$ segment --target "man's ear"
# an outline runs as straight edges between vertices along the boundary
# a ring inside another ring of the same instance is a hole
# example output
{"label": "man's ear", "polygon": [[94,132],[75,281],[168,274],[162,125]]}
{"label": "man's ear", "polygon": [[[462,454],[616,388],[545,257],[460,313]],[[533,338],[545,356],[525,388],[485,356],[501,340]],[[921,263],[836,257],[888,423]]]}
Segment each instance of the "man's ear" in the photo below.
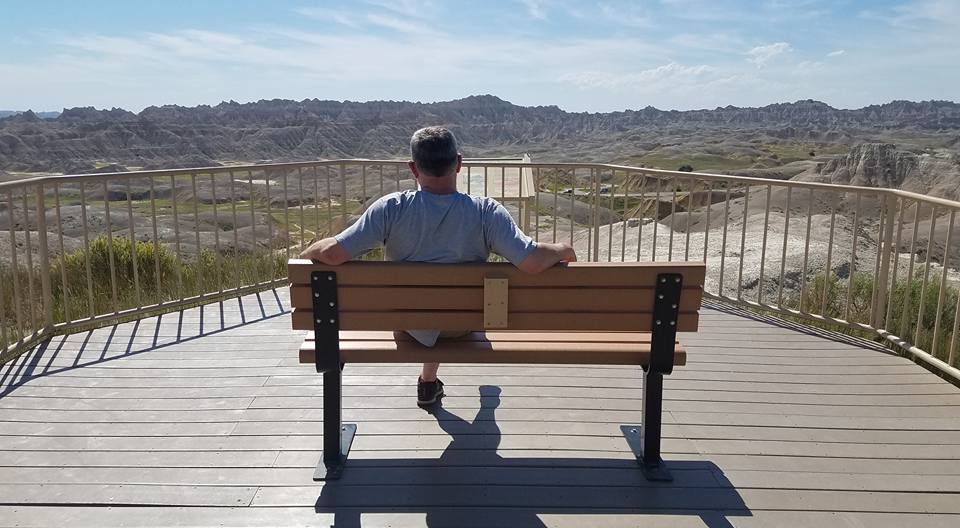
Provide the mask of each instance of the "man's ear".
{"label": "man's ear", "polygon": [[415,180],[419,180],[420,176],[419,172],[414,161],[410,160],[412,161],[408,161],[408,167],[413,175]]}
{"label": "man's ear", "polygon": [[462,154],[458,153],[457,158],[457,162],[456,171],[454,171],[458,174],[462,168],[463,158]]}

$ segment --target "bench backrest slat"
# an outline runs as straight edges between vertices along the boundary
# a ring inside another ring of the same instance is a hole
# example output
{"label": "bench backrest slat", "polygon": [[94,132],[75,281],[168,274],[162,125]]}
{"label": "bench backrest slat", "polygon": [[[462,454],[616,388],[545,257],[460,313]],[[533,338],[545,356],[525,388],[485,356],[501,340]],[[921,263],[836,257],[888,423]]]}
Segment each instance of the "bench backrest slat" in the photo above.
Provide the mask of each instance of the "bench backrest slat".
{"label": "bench backrest slat", "polygon": [[[653,301],[653,289],[648,287],[601,289],[602,297],[598,297],[596,288],[545,288],[511,287],[508,294],[508,305],[512,313],[523,312],[573,311],[586,312],[627,312],[648,311]],[[345,287],[347,293],[340,301],[340,310],[347,311],[434,310],[476,310],[483,305],[484,291],[482,287]],[[290,290],[292,307],[310,309],[312,305],[312,294],[309,285],[293,285]],[[690,312],[698,310],[702,299],[702,289],[695,287],[685,289],[680,305],[680,312]]]}
{"label": "bench backrest slat", "polygon": [[453,265],[393,262],[352,262],[333,267],[295,259],[289,262],[294,329],[313,330],[310,274],[314,271],[335,271],[337,275],[340,328],[344,330],[396,330],[426,328],[442,330],[483,330],[484,277],[503,277],[508,279],[508,330],[635,331],[649,331],[652,324],[653,290],[657,275],[661,273],[683,274],[683,288],[677,325],[679,331],[696,331],[705,271],[704,263],[576,263],[555,267],[538,274],[526,274],[507,263],[457,264]]}

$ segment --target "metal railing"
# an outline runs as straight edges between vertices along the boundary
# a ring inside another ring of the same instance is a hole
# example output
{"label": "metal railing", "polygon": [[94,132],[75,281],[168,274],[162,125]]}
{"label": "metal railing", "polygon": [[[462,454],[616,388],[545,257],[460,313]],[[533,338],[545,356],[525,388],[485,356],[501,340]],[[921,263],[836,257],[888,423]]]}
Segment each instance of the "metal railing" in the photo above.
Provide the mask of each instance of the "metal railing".
{"label": "metal railing", "polygon": [[[707,262],[706,292],[715,299],[822,324],[837,325],[886,340],[930,367],[958,381],[957,332],[960,321],[959,269],[960,245],[952,241],[959,203],[897,190],[659,170],[606,164],[530,163],[529,159],[473,160],[464,164],[459,185],[461,192],[494,197],[504,203],[527,232],[538,241],[568,241],[583,261],[698,260]],[[285,261],[315,239],[338,232],[375,199],[390,192],[415,188],[404,161],[335,160],[325,161],[34,178],[0,183],[0,361],[11,358],[47,336],[223,299],[285,284]]]}

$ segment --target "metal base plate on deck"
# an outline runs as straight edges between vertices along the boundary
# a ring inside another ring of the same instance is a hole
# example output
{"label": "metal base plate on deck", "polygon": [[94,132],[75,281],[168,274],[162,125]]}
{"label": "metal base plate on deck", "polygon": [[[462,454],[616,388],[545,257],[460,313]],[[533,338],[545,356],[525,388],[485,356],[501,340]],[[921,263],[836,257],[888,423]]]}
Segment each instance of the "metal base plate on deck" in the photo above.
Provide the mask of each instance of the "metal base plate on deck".
{"label": "metal base plate on deck", "polygon": [[641,470],[647,480],[657,482],[672,482],[673,478],[672,475],[666,467],[666,465],[662,457],[656,465],[648,466],[639,461],[641,468]]}
{"label": "metal base plate on deck", "polygon": [[323,454],[322,454],[313,476],[314,481],[336,480],[340,478],[344,469],[347,459],[357,428],[357,424],[343,424],[341,428],[341,434],[340,459],[334,463],[330,464],[325,464]]}
{"label": "metal base plate on deck", "polygon": [[621,425],[621,429],[646,479],[652,481],[657,481],[668,482],[674,480],[662,458],[658,458],[657,463],[653,464],[644,463],[640,433],[642,427],[629,425]]}

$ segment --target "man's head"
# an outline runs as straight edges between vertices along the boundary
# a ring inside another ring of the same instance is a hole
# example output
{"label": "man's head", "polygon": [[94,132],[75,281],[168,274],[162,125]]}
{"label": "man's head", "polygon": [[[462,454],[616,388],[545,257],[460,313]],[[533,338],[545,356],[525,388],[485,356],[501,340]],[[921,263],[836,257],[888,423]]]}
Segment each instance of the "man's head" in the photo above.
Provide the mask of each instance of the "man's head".
{"label": "man's head", "polygon": [[411,168],[417,177],[438,178],[448,177],[458,172],[462,158],[459,153],[456,138],[448,129],[437,126],[419,129],[413,134],[410,144],[412,161]]}

